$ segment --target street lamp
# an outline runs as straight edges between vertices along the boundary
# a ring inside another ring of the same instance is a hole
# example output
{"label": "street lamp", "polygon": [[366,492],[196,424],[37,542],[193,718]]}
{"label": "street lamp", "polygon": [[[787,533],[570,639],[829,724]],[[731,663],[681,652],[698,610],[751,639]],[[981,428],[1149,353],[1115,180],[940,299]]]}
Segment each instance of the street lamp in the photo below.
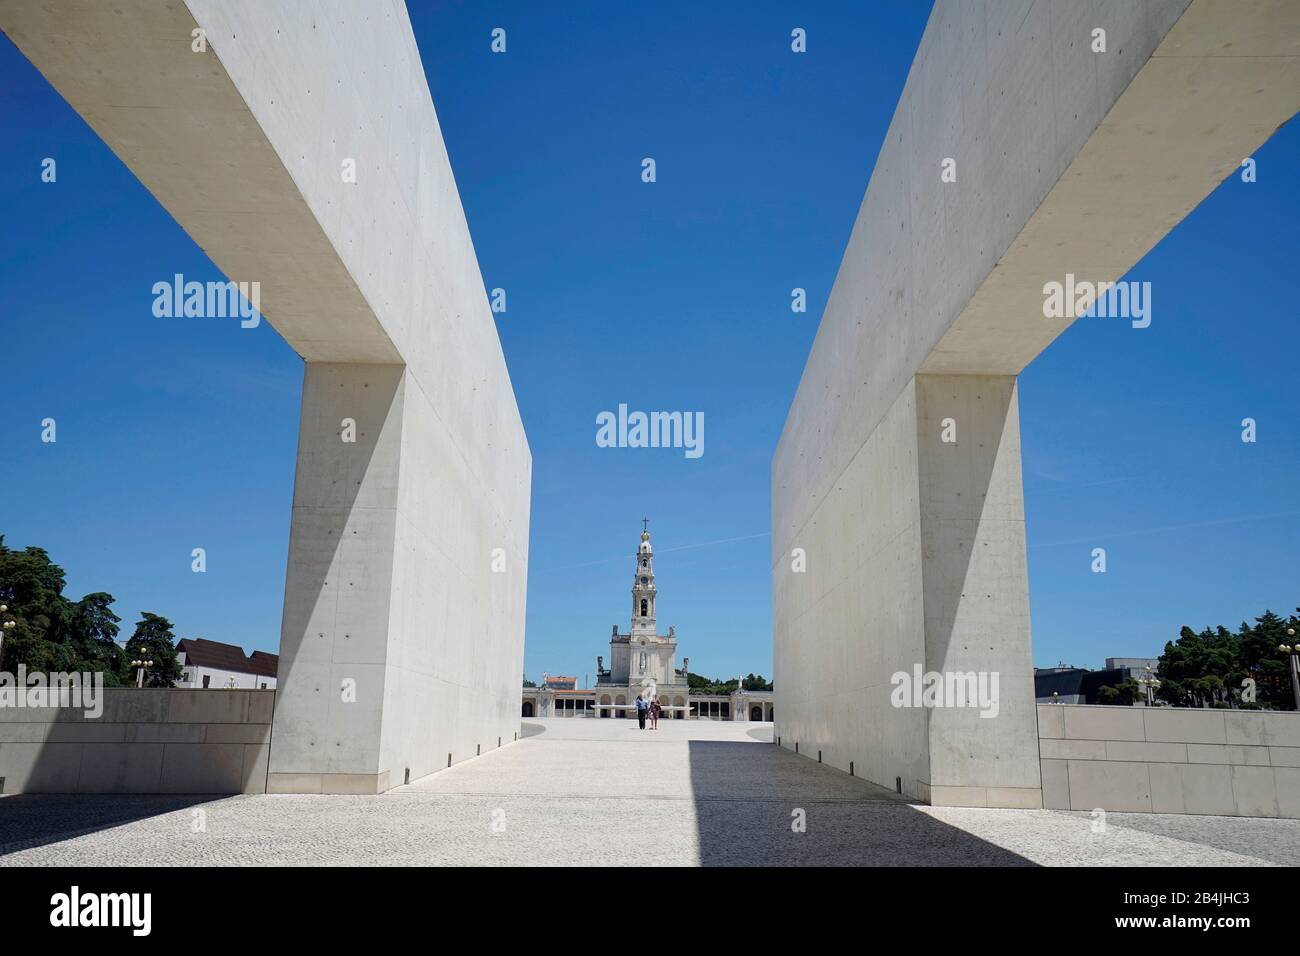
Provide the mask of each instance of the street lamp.
{"label": "street lamp", "polygon": [[153,666],[154,662],[148,659],[136,660],[131,661],[131,666],[139,668],[137,679],[137,688],[142,688],[144,681],[146,669]]}
{"label": "street lamp", "polygon": [[1136,683],[1143,688],[1147,706],[1154,706],[1154,700],[1155,690],[1159,687],[1161,682],[1157,679],[1149,666],[1145,667],[1142,677],[1136,678]]}
{"label": "street lamp", "polygon": [[[17,626],[15,621],[0,619],[0,661],[2,661],[3,645],[6,630],[11,630]],[[0,604],[0,615],[5,614],[8,610],[7,605]]]}
{"label": "street lamp", "polygon": [[1296,630],[1289,627],[1286,631],[1287,636],[1291,643],[1283,643],[1278,646],[1278,650],[1289,656],[1289,669],[1296,711],[1300,711],[1300,643],[1295,642]]}

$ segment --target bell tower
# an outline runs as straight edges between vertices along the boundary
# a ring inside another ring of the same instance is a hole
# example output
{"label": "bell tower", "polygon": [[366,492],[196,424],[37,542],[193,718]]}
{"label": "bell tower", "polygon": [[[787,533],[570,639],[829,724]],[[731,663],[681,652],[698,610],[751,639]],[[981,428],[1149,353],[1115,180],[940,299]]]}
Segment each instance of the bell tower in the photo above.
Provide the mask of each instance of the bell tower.
{"label": "bell tower", "polygon": [[653,562],[653,551],[648,530],[648,519],[643,519],[643,529],[638,550],[632,593],[632,624],[631,635],[633,639],[645,636],[656,637],[655,609],[656,589]]}
{"label": "bell tower", "polygon": [[[610,670],[604,671],[602,659],[597,659],[598,686],[617,688],[628,702],[639,694],[667,695],[665,706],[674,706],[676,715],[685,714],[688,692],[686,674],[675,667],[677,639],[674,628],[670,627],[666,635],[658,634],[656,624],[657,589],[655,580],[653,547],[648,529],[648,519],[643,519],[643,527],[635,557],[634,577],[631,590],[632,604],[631,627],[629,633],[620,633],[617,624],[612,628],[610,640],[611,658]],[[618,692],[611,691],[605,704],[618,705]]]}

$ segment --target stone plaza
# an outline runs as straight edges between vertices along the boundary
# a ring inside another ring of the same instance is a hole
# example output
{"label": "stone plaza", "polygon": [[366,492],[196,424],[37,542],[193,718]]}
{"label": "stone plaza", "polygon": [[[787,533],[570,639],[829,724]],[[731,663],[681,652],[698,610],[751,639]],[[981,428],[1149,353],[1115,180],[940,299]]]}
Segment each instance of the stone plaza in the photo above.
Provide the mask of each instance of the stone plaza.
{"label": "stone plaza", "polygon": [[250,795],[219,798],[131,795],[18,795],[0,798],[0,865],[546,865],[551,866],[810,865],[1171,866],[1300,865],[1300,820],[1111,813],[1101,823],[1090,813],[925,806],[771,744],[771,725],[743,722],[663,721],[658,731],[640,731],[628,720],[525,720],[523,739],[382,795]]}

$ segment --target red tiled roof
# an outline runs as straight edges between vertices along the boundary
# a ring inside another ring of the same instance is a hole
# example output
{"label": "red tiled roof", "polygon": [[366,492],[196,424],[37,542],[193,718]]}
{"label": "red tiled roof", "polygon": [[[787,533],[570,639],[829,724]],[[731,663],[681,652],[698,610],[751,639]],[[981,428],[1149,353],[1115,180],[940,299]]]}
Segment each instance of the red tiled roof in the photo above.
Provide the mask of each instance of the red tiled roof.
{"label": "red tiled roof", "polygon": [[278,655],[260,651],[246,657],[241,647],[200,638],[182,638],[177,645],[176,652],[185,654],[186,664],[254,675],[276,677],[278,665]]}
{"label": "red tiled roof", "polygon": [[251,665],[256,668],[255,673],[261,676],[276,677],[278,669],[278,655],[262,651],[254,651],[250,656],[249,660]]}

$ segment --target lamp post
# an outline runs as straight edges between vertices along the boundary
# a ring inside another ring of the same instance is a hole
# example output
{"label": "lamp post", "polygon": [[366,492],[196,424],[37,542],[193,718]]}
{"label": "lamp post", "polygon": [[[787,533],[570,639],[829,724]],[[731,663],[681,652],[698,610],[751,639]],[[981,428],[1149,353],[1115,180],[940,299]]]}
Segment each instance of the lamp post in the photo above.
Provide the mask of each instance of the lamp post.
{"label": "lamp post", "polygon": [[1288,655],[1289,661],[1289,670],[1294,699],[1295,709],[1300,712],[1300,644],[1295,641],[1296,632],[1294,628],[1287,628],[1286,633],[1290,643],[1283,643],[1278,646],[1279,651]]}
{"label": "lamp post", "polygon": [[154,662],[152,660],[144,659],[142,660],[135,660],[131,661],[131,666],[139,668],[137,678],[137,688],[142,688],[145,676],[146,668],[152,667]]}
{"label": "lamp post", "polygon": [[682,682],[686,684],[685,703],[683,712],[681,715],[682,719],[689,719],[690,715],[690,696],[689,673],[689,657],[683,657],[682,667],[680,671],[680,675]]}
{"label": "lamp post", "polygon": [[[4,636],[6,631],[11,631],[18,626],[17,620],[0,620],[0,661],[4,661]],[[0,615],[8,613],[9,605],[4,604],[0,604]]]}
{"label": "lamp post", "polygon": [[1136,680],[1136,683],[1143,688],[1147,706],[1154,706],[1154,700],[1155,690],[1159,687],[1161,682],[1157,679],[1149,666],[1144,669],[1143,675]]}

